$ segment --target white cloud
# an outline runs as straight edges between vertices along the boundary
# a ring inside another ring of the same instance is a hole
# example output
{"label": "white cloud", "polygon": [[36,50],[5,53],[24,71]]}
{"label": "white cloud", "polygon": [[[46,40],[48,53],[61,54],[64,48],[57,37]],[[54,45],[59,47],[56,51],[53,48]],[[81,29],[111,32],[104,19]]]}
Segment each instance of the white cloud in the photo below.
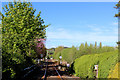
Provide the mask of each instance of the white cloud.
{"label": "white cloud", "polygon": [[98,34],[102,33],[101,27],[100,29],[96,24],[92,24],[94,25],[90,25],[86,26],[91,30],[93,30],[91,31]]}
{"label": "white cloud", "polygon": [[[88,25],[88,29],[89,27],[92,31],[94,33],[102,35],[118,35],[118,26],[113,26],[107,25],[103,26],[93,25]],[[113,23],[116,24],[118,23]]]}
{"label": "white cloud", "polygon": [[[48,30],[47,33],[47,42],[48,40],[50,45],[52,42],[52,45],[54,45],[53,42],[56,42],[56,45],[59,45],[57,44],[62,45],[60,44],[58,43],[62,42],[64,45],[64,41],[69,43],[66,44],[69,44],[74,45],[74,43],[83,42],[87,42],[85,41],[90,42],[96,42],[94,41],[101,42],[114,43],[118,41],[118,28],[116,27],[107,27],[101,26],[103,27],[98,27],[98,25],[90,25],[85,28],[88,30],[90,29],[90,31],[85,32],[81,30],[77,31],[72,30],[70,29],[66,29],[60,28],[53,30],[55,31],[51,30]],[[79,32],[80,31],[82,32]]]}
{"label": "white cloud", "polygon": [[[71,32],[66,30],[67,31],[63,30],[65,31],[61,31],[57,30],[53,32],[47,32],[48,39],[61,39],[59,40],[63,39],[77,41],[103,41],[108,42],[106,41],[111,42],[117,41],[117,37],[119,36],[115,35],[117,36],[109,35],[103,35],[106,33],[102,33],[102,35],[99,34],[95,32],[84,33],[71,31]],[[112,33],[114,33],[113,31]]]}

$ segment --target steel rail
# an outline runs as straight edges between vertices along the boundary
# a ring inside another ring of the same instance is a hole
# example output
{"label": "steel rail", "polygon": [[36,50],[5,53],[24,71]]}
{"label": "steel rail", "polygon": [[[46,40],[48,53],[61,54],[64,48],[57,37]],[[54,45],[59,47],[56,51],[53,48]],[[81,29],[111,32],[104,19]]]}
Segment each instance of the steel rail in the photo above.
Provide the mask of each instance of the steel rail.
{"label": "steel rail", "polygon": [[25,77],[35,69],[38,67],[33,67],[35,68],[31,70],[26,74],[23,76]]}
{"label": "steel rail", "polygon": [[54,67],[57,73],[61,80],[63,80],[63,79],[55,67]]}
{"label": "steel rail", "polygon": [[[42,78],[44,80],[46,80],[47,76],[46,76],[48,64],[48,60],[47,63],[44,75]],[[63,80],[63,79],[55,67],[53,65],[53,67],[57,73],[60,79]]]}
{"label": "steel rail", "polygon": [[[23,71],[29,70],[26,74],[24,74],[24,76],[23,76],[25,78],[26,76],[28,76],[29,73],[33,72],[37,68],[36,66],[38,64],[33,65],[24,69]],[[32,69],[32,70],[29,70],[29,69]],[[41,67],[43,67],[40,65]],[[33,68],[33,69],[32,68]]]}
{"label": "steel rail", "polygon": [[35,66],[36,65],[32,65],[32,66],[25,68],[24,71],[31,68]]}
{"label": "steel rail", "polygon": [[46,78],[46,74],[47,72],[48,60],[47,62],[45,72],[43,78],[42,76],[43,80],[47,79]]}

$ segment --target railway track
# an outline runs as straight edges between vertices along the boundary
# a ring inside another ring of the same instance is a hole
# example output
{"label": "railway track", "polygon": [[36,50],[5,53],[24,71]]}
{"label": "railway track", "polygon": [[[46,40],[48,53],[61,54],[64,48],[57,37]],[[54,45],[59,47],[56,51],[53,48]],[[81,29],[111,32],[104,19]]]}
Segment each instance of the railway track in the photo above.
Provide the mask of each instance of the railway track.
{"label": "railway track", "polygon": [[44,75],[40,78],[39,76],[38,80],[53,80],[53,75],[55,80],[57,79],[62,80],[63,80],[63,79],[59,72],[57,68],[58,67],[54,65],[56,64],[50,62],[49,60],[46,64],[44,72]]}
{"label": "railway track", "polygon": [[[71,75],[70,77],[67,73],[66,75],[67,72],[65,71],[61,71],[63,70],[58,69],[58,65],[55,64],[57,63],[55,63],[50,60],[49,60],[45,62],[42,63],[44,64],[37,66],[39,65],[35,66],[34,65],[25,69],[26,70],[30,68],[33,68],[31,70],[26,73],[28,74],[25,74],[25,78],[21,80],[69,80],[68,77],[71,78],[73,77]],[[74,79],[77,80],[81,80],[79,79]]]}
{"label": "railway track", "polygon": [[54,67],[58,75],[58,78],[60,78],[60,80],[64,80],[63,79],[55,67]]}
{"label": "railway track", "polygon": [[34,65],[31,65],[33,66],[28,67],[21,71],[22,76],[21,74],[19,79],[18,77],[17,80],[37,80],[38,75],[35,74],[39,74],[38,71],[44,66],[40,65],[38,67],[38,64]]}

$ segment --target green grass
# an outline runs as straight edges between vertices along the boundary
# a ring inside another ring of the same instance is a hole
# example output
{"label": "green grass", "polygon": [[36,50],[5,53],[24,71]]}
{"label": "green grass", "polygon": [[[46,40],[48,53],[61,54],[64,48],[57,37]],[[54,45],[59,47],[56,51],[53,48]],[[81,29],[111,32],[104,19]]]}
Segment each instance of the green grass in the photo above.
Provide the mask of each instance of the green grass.
{"label": "green grass", "polygon": [[112,52],[106,52],[99,54],[94,54],[81,56],[81,57],[76,59],[74,64],[74,68],[76,75],[82,78],[87,78],[85,77],[89,76],[89,78],[94,78],[95,75],[94,70],[94,65],[98,65],[98,77],[101,78],[107,78],[109,74],[109,71],[114,67],[117,62],[118,56],[118,51],[114,51]]}

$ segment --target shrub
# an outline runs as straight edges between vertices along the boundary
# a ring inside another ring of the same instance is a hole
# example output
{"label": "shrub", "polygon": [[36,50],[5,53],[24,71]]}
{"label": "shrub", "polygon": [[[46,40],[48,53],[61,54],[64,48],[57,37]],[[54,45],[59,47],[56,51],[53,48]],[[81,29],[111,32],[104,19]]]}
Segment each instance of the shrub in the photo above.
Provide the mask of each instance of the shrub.
{"label": "shrub", "polygon": [[98,69],[98,77],[101,78],[107,78],[108,74],[109,74],[109,70],[114,67],[117,62],[118,54],[118,52],[116,51],[112,51],[114,52],[107,52],[99,54],[94,54],[81,56],[81,57],[76,59],[74,65],[74,67],[76,75],[82,78],[87,78],[85,77],[89,76],[89,78],[94,78],[94,69],[93,68],[95,67],[93,66],[97,64],[99,68]]}

